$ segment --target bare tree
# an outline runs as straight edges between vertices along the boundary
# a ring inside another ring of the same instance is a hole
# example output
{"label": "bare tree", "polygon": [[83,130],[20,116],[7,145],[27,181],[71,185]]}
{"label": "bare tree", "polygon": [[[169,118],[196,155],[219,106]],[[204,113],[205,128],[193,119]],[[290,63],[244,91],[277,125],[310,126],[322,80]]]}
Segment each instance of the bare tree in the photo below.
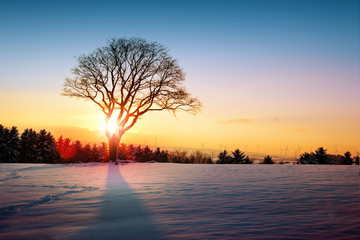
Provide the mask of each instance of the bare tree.
{"label": "bare tree", "polygon": [[168,110],[175,114],[178,111],[183,111],[195,114],[200,111],[201,105],[197,98],[192,97],[182,84],[185,79],[184,73],[178,64],[176,60],[169,56],[168,51],[164,46],[156,42],[149,42],[140,38],[121,38],[117,39],[111,39],[106,46],[97,49],[90,54],[77,57],[77,66],[72,69],[73,77],[65,79],[64,87],[62,95],[90,100],[96,104],[105,115],[107,126],[112,118],[116,117],[116,129],[114,132],[106,131],[106,135],[109,140],[109,160],[116,160],[117,148],[124,133],[134,126],[140,117],[147,112],[156,111]]}

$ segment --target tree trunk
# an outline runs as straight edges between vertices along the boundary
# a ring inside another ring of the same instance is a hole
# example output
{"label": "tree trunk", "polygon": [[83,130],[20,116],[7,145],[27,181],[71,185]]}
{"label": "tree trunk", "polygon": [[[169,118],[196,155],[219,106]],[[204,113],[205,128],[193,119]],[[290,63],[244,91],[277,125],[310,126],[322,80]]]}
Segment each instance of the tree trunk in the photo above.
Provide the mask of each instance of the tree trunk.
{"label": "tree trunk", "polygon": [[113,134],[109,140],[109,162],[111,161],[113,162],[117,160],[117,152],[120,140],[120,137],[115,134]]}

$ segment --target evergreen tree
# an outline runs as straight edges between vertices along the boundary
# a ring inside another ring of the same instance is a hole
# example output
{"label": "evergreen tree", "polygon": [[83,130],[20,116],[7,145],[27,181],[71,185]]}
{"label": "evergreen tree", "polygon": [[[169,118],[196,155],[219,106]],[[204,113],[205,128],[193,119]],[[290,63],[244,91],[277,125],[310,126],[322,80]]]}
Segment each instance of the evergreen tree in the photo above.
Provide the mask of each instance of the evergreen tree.
{"label": "evergreen tree", "polygon": [[150,146],[145,146],[144,150],[143,148],[142,151],[142,155],[140,160],[141,162],[145,162],[153,160],[153,151],[148,147]]}
{"label": "evergreen tree", "polygon": [[70,160],[73,162],[78,163],[80,163],[82,160],[82,146],[81,142],[77,140],[78,141],[75,141],[72,145],[72,149],[73,147],[74,154],[71,158]]}
{"label": "evergreen tree", "polygon": [[64,140],[62,135],[61,135],[56,142],[56,147],[61,157],[62,158],[63,158],[64,146]]}
{"label": "evergreen tree", "polygon": [[127,154],[127,148],[126,144],[122,143],[121,143],[118,149],[117,154],[117,159],[123,160],[127,160],[128,158],[126,152]]}
{"label": "evergreen tree", "polygon": [[107,144],[104,142],[102,142],[99,150],[100,152],[100,157],[101,155],[100,160],[102,162],[108,162],[108,151]]}
{"label": "evergreen tree", "polygon": [[95,143],[92,147],[91,152],[91,157],[92,161],[96,162],[100,162],[101,160],[101,154],[100,147],[98,147]]}
{"label": "evergreen tree", "polygon": [[37,158],[36,162],[39,163],[55,163],[59,162],[60,157],[56,147],[54,139],[50,132],[48,133],[45,129],[41,129],[37,135],[37,148],[36,146],[37,154]]}
{"label": "evergreen tree", "polygon": [[359,165],[359,162],[360,158],[358,154],[354,159],[355,159],[355,164],[358,165]]}
{"label": "evergreen tree", "polygon": [[353,162],[353,158],[351,157],[351,153],[348,151],[343,154],[345,155],[340,157],[342,158],[341,164],[346,165],[351,165],[355,162]]}
{"label": "evergreen tree", "polygon": [[159,147],[157,147],[156,151],[153,152],[153,159],[158,162],[167,162],[169,161],[168,156],[168,152],[163,150],[161,152]]}
{"label": "evergreen tree", "polygon": [[46,138],[48,149],[47,154],[48,152],[47,158],[50,164],[51,163],[59,163],[60,161],[60,155],[56,147],[56,145],[55,140],[53,136],[49,131],[46,136]]}
{"label": "evergreen tree", "polygon": [[5,134],[6,130],[5,130],[6,128],[2,125],[0,123],[0,162],[6,162],[6,152],[5,154],[6,148],[6,138]]}
{"label": "evergreen tree", "polygon": [[252,160],[247,156],[246,156],[243,162],[245,164],[253,164],[253,160]]}
{"label": "evergreen tree", "polygon": [[220,164],[228,164],[232,162],[231,157],[227,155],[227,151],[225,149],[224,151],[219,153],[217,162],[215,163]]}
{"label": "evergreen tree", "polygon": [[272,160],[272,156],[271,158],[268,154],[264,159],[263,162],[263,164],[274,164],[274,161]]}
{"label": "evergreen tree", "polygon": [[83,147],[81,157],[81,162],[86,162],[84,163],[91,162],[93,161],[92,156],[92,152],[90,144],[87,144]]}
{"label": "evergreen tree", "polygon": [[230,159],[232,159],[232,163],[239,164],[240,164],[244,163],[245,155],[246,154],[238,149],[236,149],[233,153],[232,151],[233,157]]}
{"label": "evergreen tree", "polygon": [[136,157],[135,156],[135,148],[133,144],[131,144],[127,146],[126,150],[126,154],[127,160],[130,160],[135,161]]}
{"label": "evergreen tree", "polygon": [[29,163],[33,163],[37,161],[37,132],[32,129],[25,129],[22,134],[21,134],[19,143],[20,147],[20,162]]}
{"label": "evergreen tree", "polygon": [[5,162],[17,162],[20,153],[19,150],[19,133],[16,126],[15,128],[14,125],[10,130],[6,128],[5,127],[4,136],[5,143],[4,154],[4,158]]}
{"label": "evergreen tree", "polygon": [[[70,139],[69,138],[65,138],[64,140],[62,152],[61,154],[64,159],[68,161],[74,157],[75,153],[75,148],[74,144],[72,144]],[[81,143],[80,144],[81,146]]]}
{"label": "evergreen tree", "polygon": [[306,152],[302,154],[301,154],[299,159],[298,162],[298,163],[303,164],[317,164],[316,160],[313,153],[310,153]]}
{"label": "evergreen tree", "polygon": [[138,145],[134,150],[133,154],[134,156],[134,160],[137,162],[141,162],[142,160],[142,156],[143,154],[142,149],[140,145]]}
{"label": "evergreen tree", "polygon": [[326,153],[327,149],[325,149],[322,147],[321,147],[317,149],[314,154],[315,161],[319,164],[333,164],[334,161],[333,160],[330,155]]}

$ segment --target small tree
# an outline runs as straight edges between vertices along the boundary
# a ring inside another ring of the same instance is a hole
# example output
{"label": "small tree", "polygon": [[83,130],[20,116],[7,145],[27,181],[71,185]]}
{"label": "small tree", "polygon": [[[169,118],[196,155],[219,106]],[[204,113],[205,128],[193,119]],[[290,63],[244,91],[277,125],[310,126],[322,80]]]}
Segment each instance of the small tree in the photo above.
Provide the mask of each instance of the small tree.
{"label": "small tree", "polygon": [[92,152],[90,144],[86,144],[82,149],[81,162],[89,162],[93,161],[92,156]]}
{"label": "small tree", "polygon": [[100,147],[99,147],[95,144],[94,143],[91,149],[91,161],[98,162],[102,161],[101,160],[101,154]]}
{"label": "small tree", "polygon": [[182,83],[185,79],[184,73],[174,58],[170,57],[167,49],[157,42],[149,42],[140,38],[122,38],[118,39],[111,39],[107,46],[99,48],[93,52],[87,55],[83,55],[77,58],[78,65],[72,69],[73,77],[65,79],[63,95],[91,100],[104,113],[107,126],[106,136],[109,140],[109,159],[113,161],[116,160],[118,146],[124,133],[134,126],[137,121],[146,113],[152,111],[156,111],[169,110],[175,114],[178,111],[183,111],[195,114],[200,111],[201,103],[187,92]]}
{"label": "small tree", "polygon": [[218,158],[219,159],[215,162],[218,164],[230,164],[232,161],[231,157],[227,155],[227,151],[225,149],[224,151],[219,153]]}
{"label": "small tree", "polygon": [[147,144],[142,150],[141,162],[145,162],[153,160],[153,152],[149,147]]}
{"label": "small tree", "polygon": [[316,161],[313,154],[314,153],[310,153],[306,152],[302,154],[301,153],[298,163],[303,164],[316,164]]}
{"label": "small tree", "polygon": [[127,154],[126,154],[127,152],[127,148],[126,144],[123,143],[122,142],[118,148],[117,159],[122,160],[128,160]]}
{"label": "small tree", "polygon": [[212,162],[212,161],[211,157],[206,154],[203,153],[198,150],[197,149],[194,153],[190,154],[190,162],[196,164],[211,164]]}
{"label": "small tree", "polygon": [[274,164],[274,161],[272,160],[272,156],[271,158],[268,154],[264,159],[263,162],[263,164]]}
{"label": "small tree", "polygon": [[232,162],[236,164],[240,164],[244,163],[245,155],[246,154],[238,149],[236,149],[233,153],[232,151],[233,156],[232,158]]}
{"label": "small tree", "polygon": [[69,159],[73,162],[78,163],[82,161],[83,157],[83,147],[81,142],[77,140],[70,146],[72,146],[73,156]]}
{"label": "small tree", "polygon": [[342,160],[341,159],[341,164],[346,165],[352,165],[354,162],[352,156],[351,158],[351,153],[348,151],[344,153],[344,156],[341,156]]}
{"label": "small tree", "polygon": [[315,151],[314,155],[315,161],[319,164],[333,164],[334,162],[332,158],[328,153],[327,155],[327,149],[322,148],[324,147],[320,147]]}
{"label": "small tree", "polygon": [[153,152],[153,154],[155,161],[160,162],[167,162],[169,161],[168,156],[169,155],[168,151],[164,151],[163,149],[162,152],[158,146],[156,150],[156,151]]}
{"label": "small tree", "polygon": [[243,163],[246,164],[253,164],[253,160],[248,157],[250,156],[246,156]]}
{"label": "small tree", "polygon": [[327,154],[327,149],[322,148],[324,147],[320,147],[314,152],[309,153],[305,152],[304,154],[301,154],[299,159],[298,163],[303,164],[333,164],[335,161],[335,159],[333,155],[331,155]]}
{"label": "small tree", "polygon": [[355,164],[358,165],[359,165],[359,162],[360,158],[358,154],[354,159],[355,160]]}
{"label": "small tree", "polygon": [[103,162],[107,162],[108,160],[108,148],[106,143],[104,142],[102,142],[99,150],[100,152],[100,161]]}

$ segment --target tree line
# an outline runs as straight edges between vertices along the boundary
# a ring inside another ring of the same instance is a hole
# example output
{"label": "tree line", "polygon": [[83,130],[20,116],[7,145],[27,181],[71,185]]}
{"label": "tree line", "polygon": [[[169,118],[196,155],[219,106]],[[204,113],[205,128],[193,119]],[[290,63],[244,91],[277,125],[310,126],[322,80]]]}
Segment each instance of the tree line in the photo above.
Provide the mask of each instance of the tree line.
{"label": "tree line", "polygon": [[[73,141],[68,138],[61,136],[57,139],[49,132],[43,129],[38,132],[32,129],[26,129],[20,134],[16,126],[7,128],[0,124],[0,162],[11,163],[65,163],[108,162],[109,158],[108,151],[108,145],[104,142],[98,145],[82,144],[79,140]],[[210,155],[197,151],[190,153],[181,150],[169,151],[161,150],[159,147],[153,150],[148,146],[143,146],[130,144],[128,145],[123,143],[118,147],[117,154],[117,159],[134,161],[135,162],[163,162],[178,163],[201,164],[210,164],[214,162]],[[328,154],[326,148],[320,147],[314,152],[306,152],[301,155],[296,164],[341,164],[346,165],[359,164],[359,156],[352,157],[351,153],[347,151],[342,155],[338,155]],[[253,164],[254,160],[238,149],[237,149],[230,154],[225,150],[219,153],[216,164]],[[274,164],[272,157],[268,155],[262,160],[261,164]],[[279,164],[283,164],[282,160]]]}
{"label": "tree line", "polygon": [[306,152],[300,155],[300,157],[297,162],[299,164],[335,164],[350,165],[354,164],[359,165],[359,159],[360,159],[359,155],[352,157],[352,154],[348,151],[346,152],[342,155],[337,155],[329,154],[327,153],[327,149],[322,148],[324,147],[320,147],[314,152]]}
{"label": "tree line", "polygon": [[[297,159],[296,164],[326,164],[328,165],[333,164],[350,165],[354,164],[359,165],[359,159],[360,159],[359,155],[352,157],[352,154],[348,151],[342,155],[336,154],[338,155],[328,154],[326,148],[320,147],[314,152],[306,152],[300,155],[299,159]],[[225,150],[221,152],[218,156],[217,164],[251,164],[255,161],[244,154],[246,153],[237,149],[233,152],[230,153],[233,155],[228,155],[228,152]],[[260,163],[261,164],[275,164],[275,162],[270,155],[266,155]],[[285,164],[281,160],[278,164]]]}
{"label": "tree line", "polygon": [[[108,151],[108,145],[103,142],[99,145],[95,144],[83,144],[77,140],[73,141],[69,138],[64,138],[61,136],[57,139],[49,132],[43,129],[38,132],[32,129],[26,129],[20,134],[16,126],[7,128],[0,124],[0,162],[7,163],[75,163],[98,162],[108,162],[109,158]],[[153,150],[148,146],[143,147],[139,145],[137,146],[132,144],[128,145],[122,143],[118,148],[117,155],[117,159],[128,160],[138,162],[146,162],[153,161],[160,162],[183,163],[206,164],[212,163],[212,157],[199,151],[190,154],[185,151],[176,150],[171,152],[162,150],[159,147]]]}

